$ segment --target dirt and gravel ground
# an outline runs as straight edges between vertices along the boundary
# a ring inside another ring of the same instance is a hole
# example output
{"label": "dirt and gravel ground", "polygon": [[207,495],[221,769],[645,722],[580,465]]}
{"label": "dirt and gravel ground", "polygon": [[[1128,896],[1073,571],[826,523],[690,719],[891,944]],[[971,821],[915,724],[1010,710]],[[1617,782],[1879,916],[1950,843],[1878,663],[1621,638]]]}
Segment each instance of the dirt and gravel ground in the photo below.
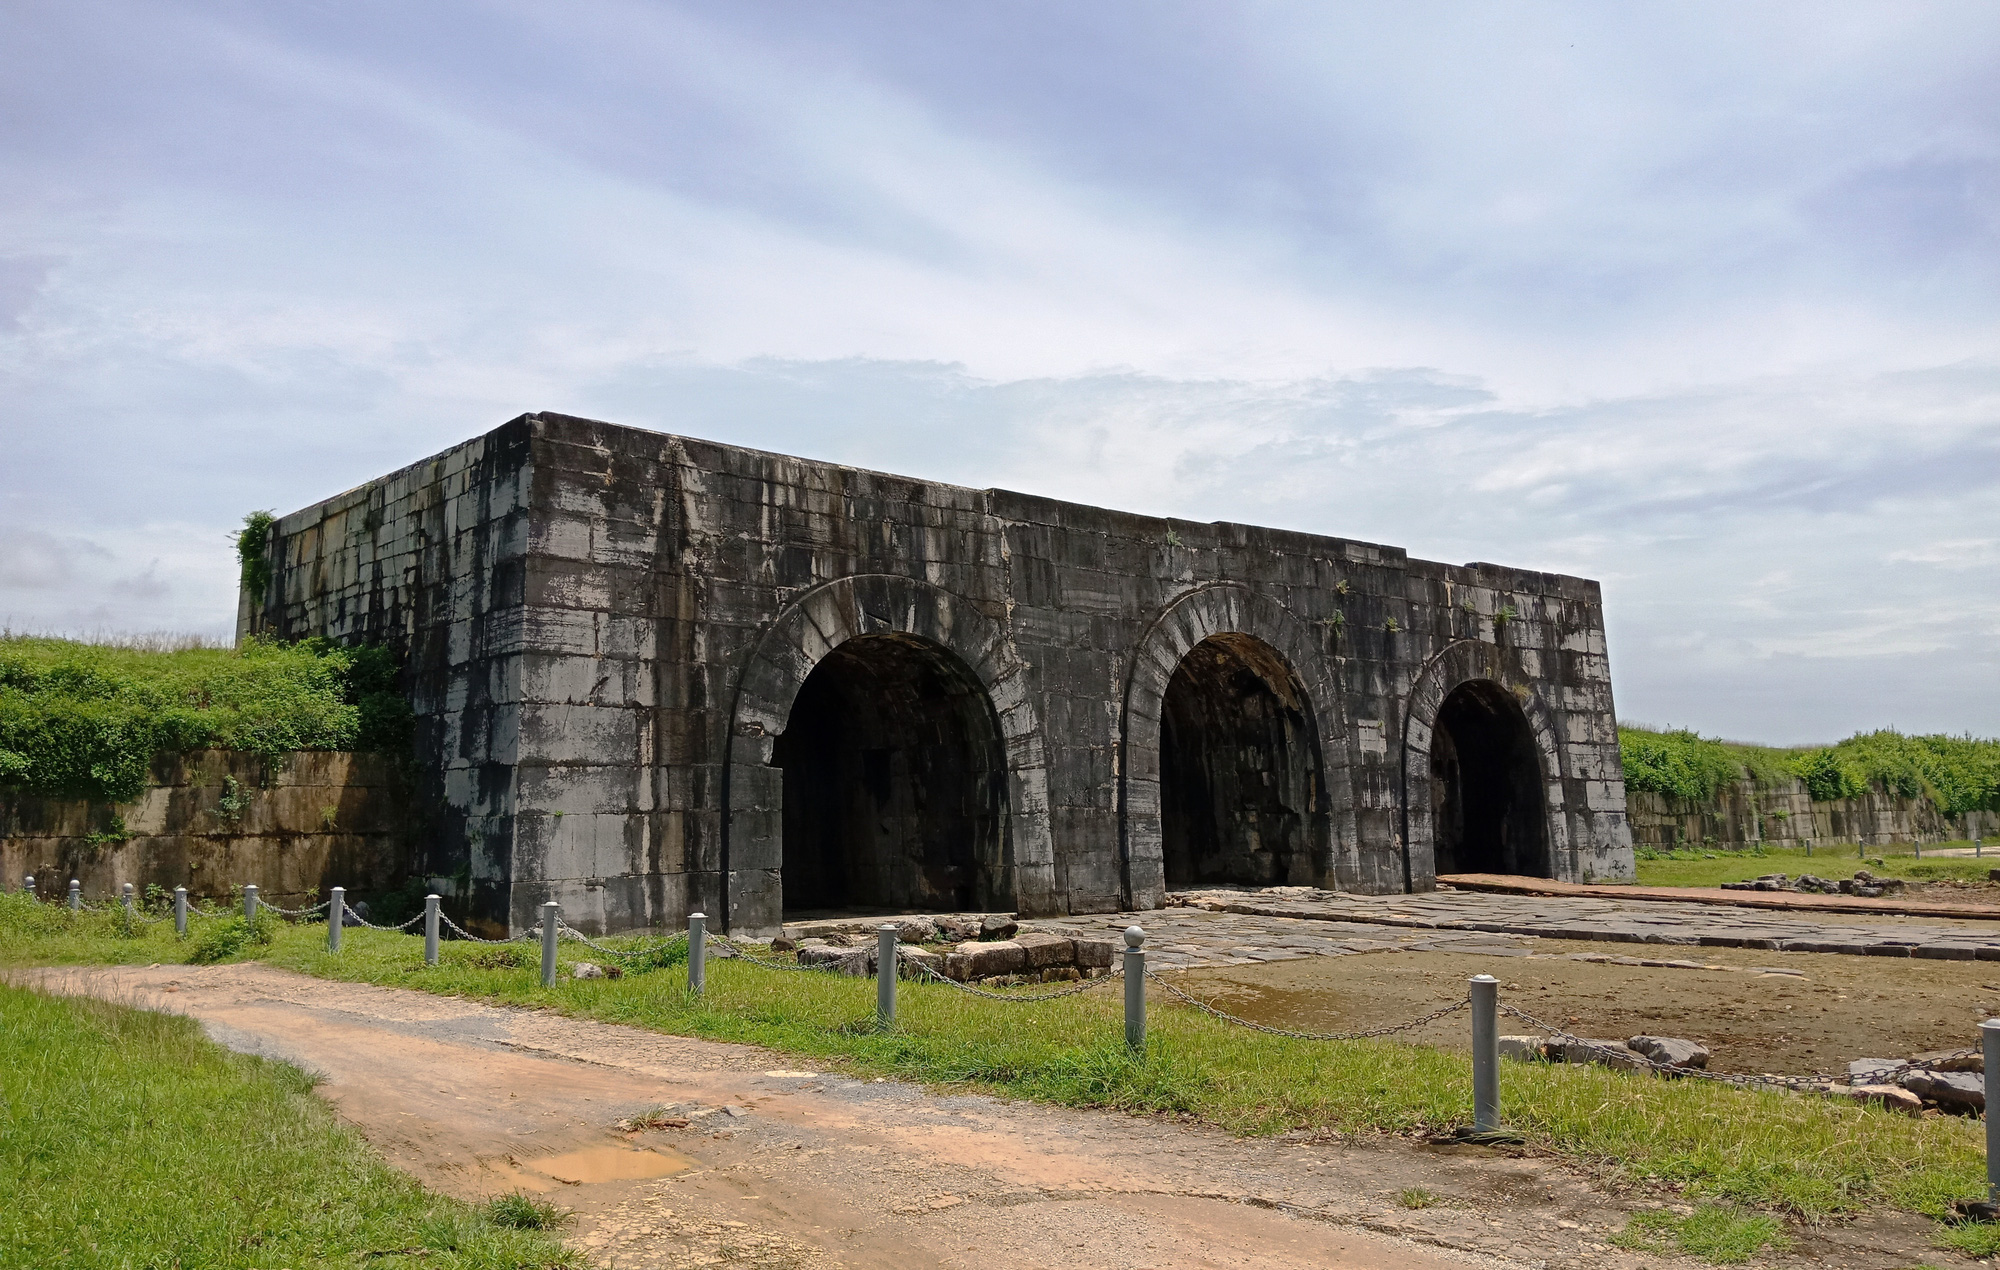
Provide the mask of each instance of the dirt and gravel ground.
{"label": "dirt and gravel ground", "polygon": [[[1384,952],[1188,970],[1181,981],[1217,1005],[1263,1022],[1306,1030],[1349,1031],[1390,1024],[1463,995],[1468,977],[1487,972],[1502,980],[1501,999],[1549,1023],[1591,1036],[1621,1038],[1643,1033],[1691,1037],[1711,1046],[1716,1069],[1799,1075],[1823,1071],[1843,1075],[1851,1058],[1896,1057],[1979,1044],[1978,1023],[2000,1011],[2000,963],[1726,949],[1631,949],[1602,943],[1528,938],[1472,954],[1443,951]],[[1454,1016],[1414,1035],[1425,1042],[1465,1049],[1469,1043],[1463,1019]],[[1693,961],[1703,968],[1637,966],[1642,957]],[[1529,1033],[1530,1027],[1503,1019],[1502,1031]]]}
{"label": "dirt and gravel ground", "polygon": [[[191,1014],[228,1045],[294,1061],[327,1074],[323,1092],[389,1161],[443,1190],[471,1198],[518,1189],[542,1191],[576,1211],[575,1237],[610,1270],[716,1265],[771,1267],[1216,1267],[1679,1266],[1691,1263],[1624,1252],[1606,1243],[1646,1198],[1610,1194],[1564,1162],[1476,1147],[1433,1147],[1375,1136],[1341,1141],[1248,1140],[1162,1119],[1067,1110],[810,1071],[775,1053],[393,989],[319,981],[256,965],[16,973],[16,979]],[[1370,985],[1326,1009],[1387,1011],[1398,993],[1426,1000],[1467,969],[1419,954],[1390,953],[1201,972],[1210,984],[1249,993],[1313,995],[1315,966]],[[1886,1270],[1964,1262],[1928,1248],[1929,1222],[1881,1214],[1797,1235],[1796,1250],[1771,1264]],[[1514,966],[1586,975],[1616,974],[1592,963],[1515,959]],[[626,1133],[616,1123],[659,1108],[663,1127]],[[1433,1192],[1442,1202],[1414,1212],[1397,1201],[1409,1188]],[[1693,982],[1723,982],[1720,972],[1685,972]]]}

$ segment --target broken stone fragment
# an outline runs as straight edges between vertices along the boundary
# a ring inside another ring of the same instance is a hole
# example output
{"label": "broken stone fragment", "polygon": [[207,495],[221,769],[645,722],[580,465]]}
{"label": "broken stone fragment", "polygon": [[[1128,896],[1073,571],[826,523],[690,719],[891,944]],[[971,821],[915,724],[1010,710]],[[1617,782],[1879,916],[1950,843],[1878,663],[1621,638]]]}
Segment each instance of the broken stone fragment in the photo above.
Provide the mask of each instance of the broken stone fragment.
{"label": "broken stone fragment", "polygon": [[1642,1070],[1645,1065],[1640,1056],[1621,1040],[1598,1038],[1580,1038],[1572,1042],[1550,1041],[1548,1047],[1550,1057],[1571,1064],[1597,1063],[1619,1070]]}
{"label": "broken stone fragment", "polygon": [[801,965],[824,967],[841,974],[856,977],[871,977],[875,972],[876,951],[868,946],[849,948],[829,943],[802,943],[798,951],[798,960]]}
{"label": "broken stone fragment", "polygon": [[1848,1084],[1857,1087],[1882,1083],[1890,1071],[1902,1065],[1898,1060],[1875,1058],[1864,1058],[1851,1061],[1848,1065]]}
{"label": "broken stone fragment", "polygon": [[573,967],[572,974],[573,978],[581,980],[606,978],[607,976],[603,968],[593,963],[585,962],[579,962]]}
{"label": "broken stone fragment", "polygon": [[945,916],[934,919],[941,939],[953,942],[960,942],[978,938],[982,928],[981,920],[977,917]]}
{"label": "broken stone fragment", "polygon": [[938,929],[935,922],[927,918],[916,917],[902,919],[897,922],[898,942],[905,944],[919,944],[935,942],[938,938]]}
{"label": "broken stone fragment", "polygon": [[1682,1038],[1642,1035],[1630,1038],[1626,1044],[1631,1050],[1654,1062],[1685,1068],[1706,1068],[1712,1055],[1706,1047],[1694,1041]]}
{"label": "broken stone fragment", "polygon": [[1923,1102],[1917,1095],[1897,1085],[1877,1084],[1866,1084],[1855,1086],[1829,1086],[1825,1091],[1829,1096],[1845,1098],[1857,1102],[1877,1105],[1913,1116],[1922,1115]]}
{"label": "broken stone fragment", "polygon": [[1972,1073],[1952,1072],[1914,1071],[1903,1076],[1901,1083],[1904,1088],[1919,1097],[1949,1110],[1962,1111],[1982,1110],[1984,1106],[1984,1077]]}
{"label": "broken stone fragment", "polygon": [[781,934],[771,941],[770,947],[772,952],[794,952],[798,946],[798,941],[785,935]]}
{"label": "broken stone fragment", "polygon": [[1540,1036],[1503,1036],[1497,1038],[1500,1057],[1523,1061],[1547,1061],[1549,1057],[1546,1041]]}
{"label": "broken stone fragment", "polygon": [[1012,917],[1002,914],[987,914],[981,920],[979,937],[986,940],[1010,940],[1018,931],[1018,924]]}
{"label": "broken stone fragment", "polygon": [[1932,1071],[1949,1072],[1984,1072],[1984,1060],[1982,1051],[1974,1050],[1970,1052],[1948,1051],[1934,1051],[1913,1056],[1910,1061]]}

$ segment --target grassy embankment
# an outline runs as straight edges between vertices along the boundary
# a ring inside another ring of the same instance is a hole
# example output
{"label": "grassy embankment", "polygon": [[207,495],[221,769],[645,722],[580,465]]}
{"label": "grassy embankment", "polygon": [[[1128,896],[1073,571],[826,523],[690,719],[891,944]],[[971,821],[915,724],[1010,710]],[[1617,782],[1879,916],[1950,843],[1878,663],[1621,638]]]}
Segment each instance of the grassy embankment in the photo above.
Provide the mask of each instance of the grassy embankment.
{"label": "grassy embankment", "polygon": [[[1857,870],[1919,882],[1957,881],[1986,883],[1991,869],[2000,868],[2000,842],[1988,844],[1994,849],[1982,857],[1939,857],[1938,851],[1972,847],[1970,841],[1923,846],[1921,858],[1908,843],[1892,847],[1872,846],[1860,857],[1853,846],[1816,849],[1809,856],[1804,849],[1766,849],[1735,851],[1691,849],[1642,853],[1637,864],[1637,883],[1644,886],[1712,887],[1726,881],[1741,881],[1771,873],[1808,874],[1835,880],[1852,877]],[[1966,902],[1975,902],[1970,892]]]}
{"label": "grassy embankment", "polygon": [[434,1194],[386,1166],[311,1093],[313,1079],[290,1065],[230,1054],[206,1040],[193,1020],[89,1000],[62,999],[0,984],[0,1205],[0,1265],[115,1270],[201,1266],[205,1270],[357,1264],[485,1270],[581,1266],[551,1234],[506,1226],[521,1215],[504,1209],[481,1210]]}
{"label": "grassy embankment", "polygon": [[[1072,1105],[1186,1116],[1246,1134],[1305,1131],[1411,1133],[1449,1129],[1468,1120],[1470,1073],[1465,1059],[1436,1049],[1384,1041],[1314,1044],[1228,1026],[1155,998],[1144,1061],[1132,1059],[1119,1042],[1120,994],[1114,989],[1044,1004],[1003,1006],[923,983],[904,986],[897,1030],[884,1035],[872,1029],[873,983],[829,976],[783,973],[727,960],[711,964],[707,997],[690,999],[676,970],[540,987],[534,949],[451,944],[438,968],[422,965],[420,939],[363,930],[350,932],[341,956],[324,952],[324,927],[282,927],[269,945],[249,949],[265,961],[313,975],[541,1008],[677,1034],[761,1045],[861,1075],[881,1075]],[[1627,1184],[1675,1186],[1691,1196],[1745,1204],[1814,1221],[1882,1203],[1939,1216],[1953,1199],[1984,1194],[1980,1125],[1960,1119],[1917,1120],[1817,1099],[1639,1077],[1589,1067],[1510,1065],[1505,1073],[1504,1116],[1537,1147],[1579,1159]],[[127,939],[109,914],[75,917],[18,896],[0,896],[0,965],[185,961],[195,940],[176,941],[169,926],[153,926]],[[1947,1235],[1964,1247],[2000,1249],[1994,1229],[1968,1226]]]}
{"label": "grassy embankment", "polygon": [[1802,781],[1812,800],[1827,801],[1858,797],[1872,789],[1930,802],[1944,815],[2000,808],[2000,740],[1940,735],[1907,736],[1890,729],[1858,734],[1834,745],[1786,748],[1723,741],[1687,731],[1620,726],[1619,733],[1621,758],[1627,790],[1660,793],[1693,802],[1713,801],[1726,787],[1746,778],[1762,789]]}

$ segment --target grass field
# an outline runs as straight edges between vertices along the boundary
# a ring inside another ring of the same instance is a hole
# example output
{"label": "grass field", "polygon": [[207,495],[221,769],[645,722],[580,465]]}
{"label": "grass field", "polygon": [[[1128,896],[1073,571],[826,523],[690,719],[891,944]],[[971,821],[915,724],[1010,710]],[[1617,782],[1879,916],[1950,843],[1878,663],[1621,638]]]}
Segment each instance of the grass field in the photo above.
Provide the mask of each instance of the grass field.
{"label": "grass field", "polygon": [[1851,877],[1858,870],[1920,882],[1951,880],[1987,882],[1990,869],[2000,868],[2000,843],[1989,857],[1941,857],[1937,851],[1972,847],[1969,842],[1943,843],[1923,848],[1921,859],[1911,845],[1867,848],[1864,857],[1853,847],[1817,849],[1809,856],[1803,849],[1775,849],[1753,852],[1707,851],[1697,848],[1641,854],[1637,862],[1637,884],[1647,886],[1713,887],[1723,882],[1752,879],[1766,873],[1784,873],[1794,878],[1805,872],[1833,880]]}
{"label": "grass field", "polygon": [[189,1268],[244,1270],[331,1265],[503,1270],[580,1266],[550,1234],[507,1226],[507,1213],[490,1213],[432,1194],[385,1165],[311,1093],[312,1079],[292,1066],[230,1054],[205,1039],[194,1021],[98,1001],[58,998],[0,984],[0,1231],[0,1265],[113,1270]]}
{"label": "grass field", "polygon": [[[862,1075],[882,1075],[1059,1103],[1186,1116],[1250,1135],[1290,1131],[1417,1133],[1443,1131],[1468,1121],[1471,1091],[1468,1062],[1448,1052],[1385,1041],[1314,1044],[1227,1026],[1154,996],[1144,1060],[1129,1056],[1119,1040],[1120,990],[1114,987],[1057,1002],[1019,1006],[982,1001],[937,985],[905,984],[895,1032],[873,1030],[873,982],[765,969],[733,961],[711,962],[707,997],[691,999],[677,970],[540,987],[534,948],[448,944],[440,967],[424,967],[417,937],[351,930],[339,957],[324,952],[324,927],[285,927],[251,955],[304,973],[548,1009],[671,1033],[762,1045]],[[1671,1184],[1687,1194],[1815,1219],[1884,1203],[1939,1216],[1953,1199],[1984,1194],[1981,1125],[1953,1118],[1916,1120],[1813,1098],[1633,1076],[1590,1067],[1509,1065],[1505,1074],[1504,1117],[1538,1147],[1569,1155],[1634,1184]],[[165,925],[125,939],[111,916],[76,916],[14,896],[0,897],[0,964],[180,961],[191,948]],[[1411,1002],[1412,1015],[1438,1002]]]}

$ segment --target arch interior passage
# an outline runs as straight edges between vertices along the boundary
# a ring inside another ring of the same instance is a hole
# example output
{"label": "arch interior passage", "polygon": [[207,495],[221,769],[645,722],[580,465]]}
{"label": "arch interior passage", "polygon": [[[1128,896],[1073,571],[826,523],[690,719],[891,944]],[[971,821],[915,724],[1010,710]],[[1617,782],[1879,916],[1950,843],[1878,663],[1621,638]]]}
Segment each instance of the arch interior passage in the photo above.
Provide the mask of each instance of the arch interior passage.
{"label": "arch interior passage", "polygon": [[1012,908],[1005,870],[1006,768],[999,726],[983,687],[958,658],[940,645],[905,635],[872,635],[848,640],[824,657],[801,686],[771,760],[783,770],[782,887],[786,914],[858,908],[904,911]]}
{"label": "arch interior passage", "polygon": [[1540,764],[1528,719],[1513,695],[1499,684],[1477,679],[1460,685],[1443,702],[1434,728],[1430,758],[1436,869],[1437,873],[1481,872],[1550,877],[1547,822]]}
{"label": "arch interior passage", "polygon": [[1311,851],[1311,823],[1322,802],[1316,743],[1303,689],[1277,650],[1253,637],[1234,633],[1207,637],[1186,654],[1169,681],[1163,704],[1161,739],[1161,829],[1164,873],[1169,888],[1212,883],[1260,885],[1317,883]]}

